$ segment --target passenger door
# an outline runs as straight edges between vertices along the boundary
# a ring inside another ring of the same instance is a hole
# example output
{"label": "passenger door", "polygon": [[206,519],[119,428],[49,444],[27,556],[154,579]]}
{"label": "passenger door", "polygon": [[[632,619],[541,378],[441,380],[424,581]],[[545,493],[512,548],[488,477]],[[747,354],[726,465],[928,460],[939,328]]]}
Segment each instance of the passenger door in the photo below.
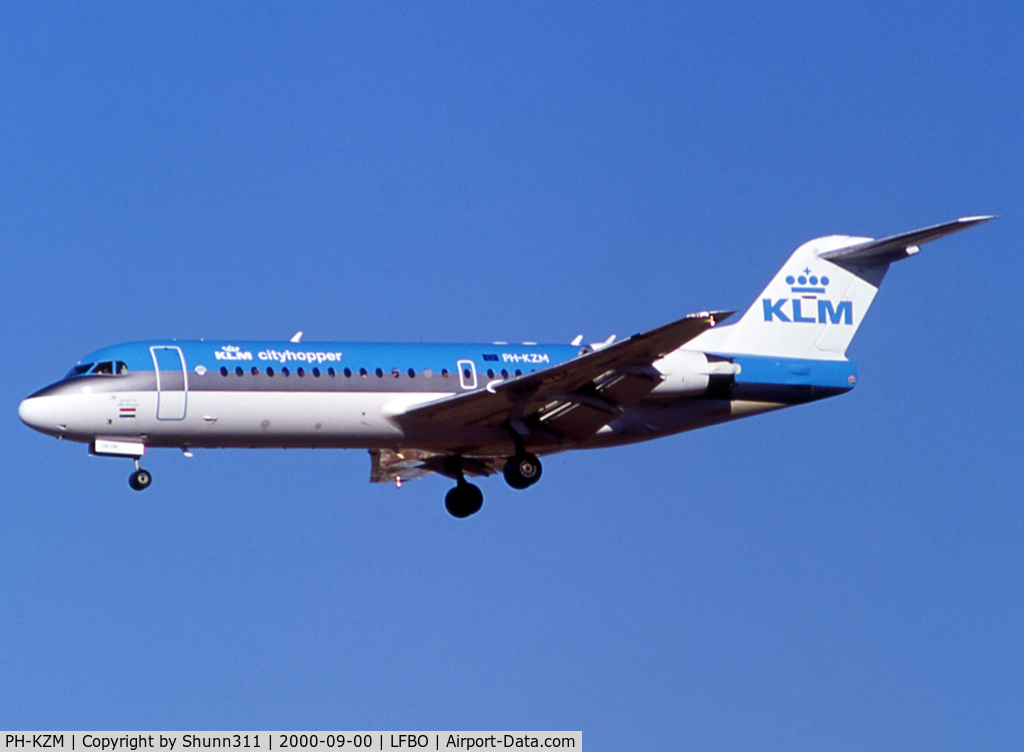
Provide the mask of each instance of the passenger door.
{"label": "passenger door", "polygon": [[186,414],[188,382],[186,366],[182,350],[176,346],[151,346],[150,350],[153,358],[156,373],[157,389],[157,420],[183,420]]}

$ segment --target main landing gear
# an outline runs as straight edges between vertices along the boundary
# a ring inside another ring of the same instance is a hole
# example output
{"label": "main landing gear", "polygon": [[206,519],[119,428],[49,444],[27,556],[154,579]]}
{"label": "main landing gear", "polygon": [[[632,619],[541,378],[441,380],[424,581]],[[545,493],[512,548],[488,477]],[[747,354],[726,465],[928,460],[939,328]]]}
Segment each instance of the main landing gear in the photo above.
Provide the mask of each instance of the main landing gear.
{"label": "main landing gear", "polygon": [[483,503],[483,495],[478,487],[465,481],[464,477],[460,476],[456,486],[447,493],[445,499],[445,505],[448,512],[456,518],[465,518],[479,511]]}
{"label": "main landing gear", "polygon": [[504,477],[508,485],[517,490],[523,490],[535,484],[541,477],[542,469],[539,459],[534,455],[522,452],[507,460],[503,472]]}
{"label": "main landing gear", "polygon": [[128,483],[133,490],[140,491],[145,490],[152,482],[152,476],[150,472],[141,468],[138,457],[135,461],[136,470],[129,477]]}
{"label": "main landing gear", "polygon": [[[453,516],[460,519],[473,515],[482,508],[483,495],[478,487],[466,481],[462,469],[462,458],[454,457],[449,462],[450,466],[446,473],[455,478],[458,484],[446,494],[445,505],[448,512]],[[539,459],[534,455],[521,451],[506,461],[503,472],[506,481],[512,488],[522,490],[536,483],[541,477],[542,469]]]}

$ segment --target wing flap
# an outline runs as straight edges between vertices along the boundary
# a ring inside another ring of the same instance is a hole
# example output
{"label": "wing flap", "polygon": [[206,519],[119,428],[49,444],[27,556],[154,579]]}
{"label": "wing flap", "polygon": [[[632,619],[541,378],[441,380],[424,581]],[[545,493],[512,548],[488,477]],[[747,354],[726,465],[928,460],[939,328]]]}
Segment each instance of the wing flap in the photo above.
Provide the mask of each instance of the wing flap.
{"label": "wing flap", "polygon": [[[371,460],[370,483],[400,483],[435,473],[453,477],[459,477],[451,462],[451,458],[446,455],[417,449],[406,449],[369,449]],[[478,458],[462,457],[457,467],[467,476],[486,476],[496,473],[504,464],[504,458]]]}
{"label": "wing flap", "polygon": [[553,402],[538,412],[532,419],[535,425],[542,427],[544,431],[560,436],[590,436],[621,413],[625,407],[635,404],[660,383],[661,377],[653,368],[643,369],[628,369],[624,372],[613,370],[601,375],[597,379],[572,393],[552,395]]}

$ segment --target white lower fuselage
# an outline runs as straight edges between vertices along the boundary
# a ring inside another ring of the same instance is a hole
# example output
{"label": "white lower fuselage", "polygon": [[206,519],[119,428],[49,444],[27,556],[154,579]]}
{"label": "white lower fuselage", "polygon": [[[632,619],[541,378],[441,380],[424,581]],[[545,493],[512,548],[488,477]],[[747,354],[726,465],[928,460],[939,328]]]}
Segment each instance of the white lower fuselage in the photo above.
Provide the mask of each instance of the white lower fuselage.
{"label": "white lower fuselage", "polygon": [[[190,391],[185,396],[184,417],[157,418],[159,394],[154,391],[94,392],[85,378],[58,393],[38,395],[22,405],[22,419],[48,434],[83,443],[103,439],[141,442],[150,447],[210,448],[221,447],[258,448],[394,448],[409,447],[440,452],[459,452],[472,455],[507,454],[514,449],[507,431],[494,427],[432,427],[429,432],[401,426],[394,418],[404,408],[449,397],[448,392],[300,392]],[[644,401],[610,420],[608,425],[585,443],[563,444],[545,436],[524,438],[526,445],[540,454],[566,449],[631,443],[717,423],[785,406],[779,402],[658,397]]]}

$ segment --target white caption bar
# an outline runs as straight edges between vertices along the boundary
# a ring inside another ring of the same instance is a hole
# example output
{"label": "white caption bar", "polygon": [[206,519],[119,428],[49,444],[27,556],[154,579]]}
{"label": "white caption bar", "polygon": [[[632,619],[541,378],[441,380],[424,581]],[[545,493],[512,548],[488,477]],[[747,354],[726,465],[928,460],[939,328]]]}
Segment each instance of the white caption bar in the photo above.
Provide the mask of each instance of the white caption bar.
{"label": "white caption bar", "polygon": [[179,752],[183,750],[250,750],[254,752],[326,750],[370,750],[376,752],[387,750],[473,750],[540,749],[582,750],[582,731],[409,731],[259,732],[230,731],[216,732],[163,731],[159,732],[67,731],[62,732],[6,731],[2,733],[3,750],[67,750],[73,752],[135,752],[139,750],[163,750],[167,752]]}

